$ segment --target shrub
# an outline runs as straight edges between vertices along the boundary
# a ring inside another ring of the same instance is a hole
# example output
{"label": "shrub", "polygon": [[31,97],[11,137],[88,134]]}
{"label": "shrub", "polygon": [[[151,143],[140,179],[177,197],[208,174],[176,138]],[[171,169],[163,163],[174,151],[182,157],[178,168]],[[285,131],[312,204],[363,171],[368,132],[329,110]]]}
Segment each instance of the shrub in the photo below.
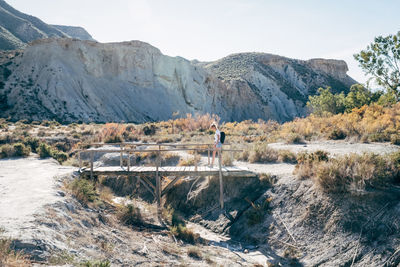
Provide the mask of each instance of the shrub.
{"label": "shrub", "polygon": [[73,195],[80,201],[85,204],[88,204],[89,202],[93,202],[98,199],[97,198],[98,196],[94,183],[85,179],[78,178],[80,179],[75,179],[69,186],[71,190]]}
{"label": "shrub", "polygon": [[143,221],[139,208],[135,207],[131,204],[122,207],[118,212],[117,216],[122,223],[129,226],[135,226],[140,225],[144,222]]}
{"label": "shrub", "polygon": [[248,225],[252,226],[258,224],[262,222],[266,213],[269,211],[270,203],[272,200],[272,198],[267,198],[261,203],[263,204],[256,204],[247,199],[247,201],[251,204],[252,208],[248,210],[246,214]]}
{"label": "shrub", "polygon": [[179,161],[178,166],[194,166],[196,163],[197,161],[197,165],[200,161],[201,157],[200,155],[196,155],[196,156],[185,158],[187,159],[182,159],[182,157]]}
{"label": "shrub", "polygon": [[14,153],[14,149],[12,145],[7,144],[5,145],[0,146],[0,158],[7,158],[12,157]]}
{"label": "shrub", "polygon": [[392,134],[390,138],[390,142],[395,145],[400,145],[400,135],[396,134]]}
{"label": "shrub", "polygon": [[51,146],[50,146],[45,143],[40,143],[38,153],[40,157],[41,158],[45,158],[52,157],[52,150]]}
{"label": "shrub", "polygon": [[25,157],[29,156],[29,155],[31,151],[29,147],[27,147],[22,143],[17,143],[13,145],[14,151],[14,156],[19,157]]}
{"label": "shrub", "polygon": [[87,267],[110,267],[111,265],[110,261],[109,260],[105,260],[103,261],[86,261],[81,264],[82,266]]}
{"label": "shrub", "polygon": [[278,153],[278,161],[282,162],[291,163],[297,163],[297,155],[294,153],[288,150],[279,150]]}
{"label": "shrub", "polygon": [[248,156],[248,161],[251,163],[259,162],[261,163],[272,162],[276,162],[278,159],[278,155],[279,157],[278,151],[270,147],[269,147],[267,143],[256,143],[252,148],[249,153]]}
{"label": "shrub", "polygon": [[32,152],[37,153],[37,149],[39,146],[40,140],[38,138],[32,137],[29,137],[25,138],[23,142],[25,145],[30,147]]}
{"label": "shrub", "polygon": [[333,129],[330,133],[329,132],[328,139],[334,140],[338,140],[345,139],[346,137],[346,135],[342,129],[338,129],[337,128]]}
{"label": "shrub", "polygon": [[64,152],[56,150],[58,149],[53,148],[49,145],[45,143],[40,143],[38,150],[38,151],[40,158],[46,158],[51,157],[55,159],[60,163],[61,163],[67,160],[68,159],[68,155]]}
{"label": "shrub", "polygon": [[284,139],[286,144],[304,144],[305,142],[303,136],[297,133],[288,133],[290,134],[286,135]]}
{"label": "shrub", "polygon": [[98,139],[106,143],[119,143],[124,141],[123,139],[123,135],[126,130],[126,126],[122,124],[114,123],[106,123],[102,128],[99,134]]}
{"label": "shrub", "polygon": [[192,259],[200,260],[202,259],[202,255],[199,249],[194,247],[193,247],[189,249],[187,253],[189,257],[194,258]]}
{"label": "shrub", "polygon": [[55,150],[53,150],[52,155],[53,158],[57,160],[60,164],[64,162],[68,159],[68,155],[64,152]]}
{"label": "shrub", "polygon": [[228,152],[224,152],[226,153],[222,153],[222,164],[225,166],[233,166],[233,159],[234,161],[232,153]]}
{"label": "shrub", "polygon": [[310,178],[314,176],[315,172],[315,164],[323,161],[325,162],[329,160],[328,153],[324,151],[319,150],[311,153],[299,153],[297,156],[297,164],[295,167],[294,173],[298,175],[299,178],[304,179]]}
{"label": "shrub", "polygon": [[0,158],[20,157],[25,157],[29,156],[30,152],[30,148],[25,146],[23,143],[15,143],[17,144],[10,145],[8,144],[0,146]]}
{"label": "shrub", "polygon": [[[352,154],[326,160],[310,159],[310,157],[300,161],[299,166],[306,166],[312,169],[306,176],[312,178],[319,188],[325,192],[346,192],[364,190],[371,188],[378,188],[387,186],[393,183],[400,182],[400,172],[399,168],[400,164],[400,152],[382,156],[377,154],[367,153],[360,155],[356,154]],[[303,172],[298,174],[305,176]]]}
{"label": "shrub", "polygon": [[170,230],[173,235],[177,238],[181,239],[181,240],[191,244],[193,244],[197,243],[201,240],[199,235],[194,233],[184,225],[183,224],[179,224],[176,226],[172,226]]}
{"label": "shrub", "polygon": [[148,136],[149,135],[154,135],[156,133],[156,129],[155,125],[151,124],[152,125],[148,125],[144,126],[142,132],[143,130],[144,135]]}

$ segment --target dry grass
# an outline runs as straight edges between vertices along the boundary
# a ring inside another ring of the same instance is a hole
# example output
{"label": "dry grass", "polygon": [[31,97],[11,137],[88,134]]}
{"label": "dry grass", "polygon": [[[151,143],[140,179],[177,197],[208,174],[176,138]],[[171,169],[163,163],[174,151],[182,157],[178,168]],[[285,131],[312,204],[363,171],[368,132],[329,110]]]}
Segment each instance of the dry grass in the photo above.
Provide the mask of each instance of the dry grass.
{"label": "dry grass", "polygon": [[296,163],[297,159],[296,154],[288,150],[277,150],[268,146],[268,143],[262,142],[257,142],[256,144],[250,145],[245,148],[243,152],[237,155],[237,159],[247,161],[251,163],[272,163],[277,162]]}
{"label": "dry grass", "polygon": [[142,225],[143,223],[143,219],[139,208],[135,207],[131,204],[127,204],[129,205],[125,205],[118,208],[117,215],[118,219],[124,224],[128,226],[135,226]]}
{"label": "dry grass", "polygon": [[288,136],[293,133],[297,134],[308,140],[312,138],[341,139],[345,138],[356,137],[359,141],[362,137],[366,141],[370,142],[381,141],[394,141],[399,139],[400,123],[400,102],[390,107],[385,107],[375,104],[354,109],[349,113],[333,115],[321,116],[311,115],[302,119],[297,119],[291,122],[286,123],[281,126],[280,132],[281,136]]}
{"label": "dry grass", "polygon": [[27,257],[20,252],[17,252],[11,249],[11,245],[12,241],[13,240],[7,239],[0,238],[0,266],[18,267],[27,266],[31,266],[31,264]]}
{"label": "dry grass", "polygon": [[192,258],[197,260],[201,260],[202,258],[202,254],[200,250],[196,247],[190,247],[187,252],[188,256]]}
{"label": "dry grass", "polygon": [[196,162],[198,165],[199,161],[200,163],[201,157],[200,155],[197,155],[189,157],[185,159],[183,159],[181,158],[178,164],[178,166],[195,166]]}
{"label": "dry grass", "polygon": [[395,183],[400,183],[400,152],[396,152],[388,155],[379,155],[371,153],[365,153],[361,155],[356,154],[352,154],[330,159],[314,157],[309,155],[300,160],[296,169],[297,174],[302,178],[311,178],[322,191],[330,193],[333,192],[344,192],[363,191],[372,188],[384,188]]}

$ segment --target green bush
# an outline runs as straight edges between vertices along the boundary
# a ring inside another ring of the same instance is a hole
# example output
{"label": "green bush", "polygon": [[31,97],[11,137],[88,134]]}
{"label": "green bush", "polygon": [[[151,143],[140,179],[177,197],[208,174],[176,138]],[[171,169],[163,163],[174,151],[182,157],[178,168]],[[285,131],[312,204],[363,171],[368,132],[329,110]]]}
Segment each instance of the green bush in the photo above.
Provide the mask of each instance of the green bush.
{"label": "green bush", "polygon": [[25,145],[30,147],[32,152],[37,153],[37,148],[39,147],[40,141],[38,138],[32,137],[29,137],[25,138],[23,142]]}
{"label": "green bush", "polygon": [[86,204],[90,202],[95,202],[93,201],[97,200],[98,195],[96,191],[95,184],[92,182],[88,180],[79,178],[80,179],[75,179],[69,186],[73,195],[81,202]]}
{"label": "green bush", "polygon": [[48,145],[45,143],[40,143],[38,153],[40,157],[41,158],[45,158],[52,157],[52,147]]}
{"label": "green bush", "polygon": [[26,147],[23,143],[16,143],[12,145],[8,144],[7,144],[0,146],[0,158],[20,157],[25,157],[29,156],[31,149],[30,151],[30,147]]}
{"label": "green bush", "polygon": [[19,157],[25,157],[29,156],[30,152],[31,152],[30,147],[26,147],[23,143],[17,143],[13,145],[14,151],[14,156]]}
{"label": "green bush", "polygon": [[68,159],[68,155],[65,152],[59,151],[56,149],[45,143],[40,143],[39,147],[38,148],[38,153],[41,159],[42,158],[46,158],[51,157],[55,159],[60,163],[61,163],[67,160]]}

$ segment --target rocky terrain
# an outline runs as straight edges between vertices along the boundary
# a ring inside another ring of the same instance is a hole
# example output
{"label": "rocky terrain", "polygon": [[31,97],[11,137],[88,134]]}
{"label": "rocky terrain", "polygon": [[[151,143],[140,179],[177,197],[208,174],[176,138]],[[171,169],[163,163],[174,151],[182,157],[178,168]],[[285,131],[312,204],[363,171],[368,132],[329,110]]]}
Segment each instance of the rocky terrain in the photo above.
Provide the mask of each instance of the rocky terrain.
{"label": "rocky terrain", "polygon": [[174,113],[178,112],[182,115],[189,113],[210,113],[217,114],[225,121],[253,119],[285,121],[307,114],[305,104],[308,95],[315,93],[317,87],[330,85],[338,91],[347,91],[355,81],[346,75],[347,66],[344,61],[318,59],[306,61],[290,59],[274,55],[259,53],[246,53],[229,56],[215,62],[202,63],[189,61],[183,58],[165,56],[155,47],[139,41],[103,44],[94,42],[68,39],[44,39],[32,42],[23,52],[2,53],[0,71],[4,72],[1,79],[0,96],[1,116],[15,120],[22,119],[36,120],[53,119],[63,122],[81,121],[86,122],[94,121],[99,122],[118,121],[140,122],[170,119]]}
{"label": "rocky terrain", "polygon": [[[78,264],[88,260],[109,260],[114,266],[151,266],[155,264],[168,265],[213,266],[217,265],[248,266],[397,266],[400,262],[399,247],[399,188],[376,190],[347,194],[324,194],[316,188],[312,180],[300,180],[293,175],[294,164],[250,164],[243,162],[234,162],[238,165],[243,165],[257,173],[260,177],[225,177],[225,210],[218,209],[218,180],[213,178],[186,177],[165,195],[164,209],[172,207],[188,220],[187,227],[202,238],[203,242],[195,245],[176,240],[156,215],[155,205],[145,189],[136,186],[136,178],[107,177],[101,182],[113,191],[112,203],[131,204],[139,208],[144,224],[131,227],[122,225],[115,217],[115,207],[106,205],[99,208],[91,208],[79,202],[72,196],[63,184],[77,178],[73,173],[73,168],[58,166],[54,160],[41,160],[31,157],[26,159],[0,160],[0,167],[5,170],[0,178],[0,193],[8,198],[0,198],[0,225],[5,230],[4,234],[14,238],[13,248],[27,252],[36,262],[54,265]],[[399,149],[385,144],[353,144],[340,142],[309,144],[303,149],[312,151],[316,148],[340,154],[346,154],[353,149],[369,150],[373,145],[376,153],[386,153]],[[14,206],[23,205],[18,215],[6,208],[10,203]],[[299,145],[286,145],[286,149],[298,150]],[[59,176],[52,179],[51,175],[68,174],[65,178]],[[35,179],[36,187],[32,188],[30,179]],[[12,189],[18,186],[18,195]],[[28,180],[27,168],[21,166],[30,167]],[[102,164],[100,156],[98,164]]]}
{"label": "rocky terrain", "polygon": [[86,40],[93,40],[89,33],[86,32],[83,28],[66,26],[53,25],[49,25],[37,18],[18,11],[8,4],[4,0],[0,0],[0,50],[12,50],[25,48],[28,43],[34,40],[52,37],[65,38],[74,38]]}

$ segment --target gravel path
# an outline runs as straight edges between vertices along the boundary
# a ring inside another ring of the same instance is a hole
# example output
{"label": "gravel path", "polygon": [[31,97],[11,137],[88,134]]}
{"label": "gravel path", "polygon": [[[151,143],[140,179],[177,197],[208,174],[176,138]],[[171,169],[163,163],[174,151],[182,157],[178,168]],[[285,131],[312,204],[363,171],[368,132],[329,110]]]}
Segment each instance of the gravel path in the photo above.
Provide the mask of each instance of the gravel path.
{"label": "gravel path", "polygon": [[62,198],[56,190],[56,177],[65,175],[77,168],[61,166],[53,159],[48,159],[42,160],[32,156],[28,158],[24,158],[0,160],[0,227],[6,231],[6,234],[15,238],[21,235],[21,230],[30,228],[34,219],[34,215],[44,211],[43,206],[54,203]]}

